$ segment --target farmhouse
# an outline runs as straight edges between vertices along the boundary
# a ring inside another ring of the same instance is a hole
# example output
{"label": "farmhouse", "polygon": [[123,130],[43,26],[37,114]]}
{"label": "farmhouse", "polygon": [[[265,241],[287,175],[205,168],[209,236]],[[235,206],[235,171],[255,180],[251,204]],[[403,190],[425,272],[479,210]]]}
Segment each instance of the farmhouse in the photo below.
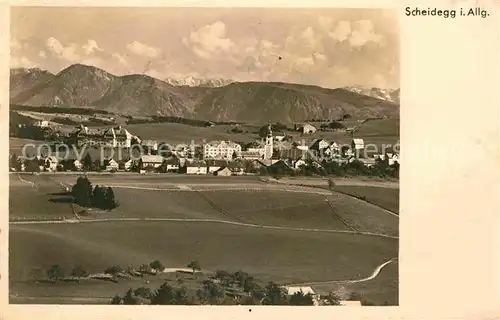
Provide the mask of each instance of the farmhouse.
{"label": "farmhouse", "polygon": [[315,127],[309,124],[298,124],[300,125],[296,125],[295,128],[296,131],[300,131],[303,134],[312,134],[316,132],[317,130]]}
{"label": "farmhouse", "polygon": [[59,162],[57,158],[54,156],[50,156],[46,158],[44,162],[45,163],[45,167],[47,171],[57,171],[57,167]]}
{"label": "farmhouse", "polygon": [[224,160],[207,160],[206,163],[207,163],[207,167],[208,173],[213,173],[219,170],[219,169],[228,165],[228,161]]}
{"label": "farmhouse", "polygon": [[163,157],[158,155],[144,155],[140,157],[139,163],[141,170],[151,171],[156,169],[160,167],[162,165],[163,161]]}
{"label": "farmhouse", "polygon": [[61,160],[60,163],[62,166],[64,170],[71,171],[80,171],[83,167],[83,166],[82,162],[77,159],[64,159],[66,160]]}
{"label": "farmhouse", "polygon": [[186,163],[186,173],[189,174],[207,174],[207,165],[205,161],[194,161]]}
{"label": "farmhouse", "polygon": [[134,165],[134,160],[130,159],[126,160],[125,159],[119,162],[119,169],[125,170],[126,171],[130,171]]}
{"label": "farmhouse", "polygon": [[33,125],[33,126],[43,128],[49,127],[49,121],[45,120],[38,120],[40,121],[36,121]]}
{"label": "farmhouse", "polygon": [[227,167],[223,167],[214,172],[214,175],[219,176],[230,176],[234,173]]}
{"label": "farmhouse", "polygon": [[119,169],[119,165],[118,162],[111,158],[107,159],[106,158],[103,162],[103,165],[106,171],[116,171]]}
{"label": "farmhouse", "polygon": [[324,149],[329,147],[330,143],[327,140],[323,139],[317,139],[312,142],[313,143],[309,146],[309,150],[319,151],[324,150]]}
{"label": "farmhouse", "polygon": [[166,173],[167,172],[177,172],[180,168],[180,160],[178,157],[174,156],[171,157],[166,159],[165,159],[163,163],[165,166]]}

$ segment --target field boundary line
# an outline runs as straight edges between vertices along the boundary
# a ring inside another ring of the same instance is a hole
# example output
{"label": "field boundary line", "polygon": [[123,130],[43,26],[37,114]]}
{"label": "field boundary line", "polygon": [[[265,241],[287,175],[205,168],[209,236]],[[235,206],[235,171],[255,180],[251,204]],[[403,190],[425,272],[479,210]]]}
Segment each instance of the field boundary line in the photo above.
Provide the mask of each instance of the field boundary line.
{"label": "field boundary line", "polygon": [[[384,211],[389,214],[399,218],[399,214],[385,208],[370,201],[364,200],[350,194],[340,191],[338,191],[334,189],[332,192],[330,189],[331,194],[337,193],[350,197],[369,204],[374,206]],[[290,183],[282,182],[278,180],[261,180],[267,183],[274,184],[278,184],[290,186],[299,186],[308,189],[321,189],[327,191],[330,191],[327,189],[323,188],[325,187],[318,186],[299,184],[294,184]],[[364,185],[360,185],[361,188]],[[369,186],[371,185],[366,185]]]}
{"label": "field boundary line", "polygon": [[29,184],[33,187],[31,188],[38,188],[38,187],[35,182],[23,179],[19,173],[17,175],[20,180],[21,181],[25,183]]}
{"label": "field boundary line", "polygon": [[141,221],[164,222],[187,222],[210,223],[215,223],[232,225],[245,227],[267,229],[291,231],[309,232],[328,233],[339,233],[357,235],[373,236],[398,240],[398,236],[359,231],[342,230],[328,229],[306,228],[287,227],[252,224],[248,223],[224,220],[208,219],[182,218],[134,218],[114,218],[92,219],[83,219],[76,221],[61,221],[57,220],[37,221],[12,221],[8,223],[13,225],[32,224],[44,224],[67,223],[93,223],[116,222]]}

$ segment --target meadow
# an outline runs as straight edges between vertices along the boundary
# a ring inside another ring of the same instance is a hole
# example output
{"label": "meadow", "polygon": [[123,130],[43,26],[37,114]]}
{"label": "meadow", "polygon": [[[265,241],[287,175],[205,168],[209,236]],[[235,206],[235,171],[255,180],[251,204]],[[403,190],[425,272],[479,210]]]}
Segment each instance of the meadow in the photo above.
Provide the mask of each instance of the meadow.
{"label": "meadow", "polygon": [[[89,273],[100,272],[113,265],[137,267],[141,264],[158,259],[167,267],[183,267],[192,260],[198,260],[205,272],[243,270],[264,281],[273,281],[284,284],[289,283],[340,280],[369,276],[378,265],[398,255],[398,239],[349,233],[344,221],[361,231],[376,232],[394,236],[398,235],[398,218],[372,205],[352,197],[340,194],[327,196],[335,211],[342,219],[334,214],[324,195],[302,192],[293,192],[275,189],[260,191],[223,190],[221,186],[257,187],[266,185],[253,177],[216,178],[200,177],[187,178],[177,177],[119,175],[90,177],[94,184],[110,183],[153,188],[168,184],[170,189],[181,183],[201,191],[176,191],[132,189],[116,187],[114,192],[121,205],[114,210],[93,214],[100,218],[139,218],[139,221],[102,221],[74,224],[10,224],[10,281],[11,295],[20,295],[12,301],[33,301],[34,297],[43,297],[38,302],[62,301],[71,302],[57,297],[78,297],[71,303],[83,303],[80,297],[89,297],[94,304],[123,291],[126,286],[137,287],[143,284],[89,282],[80,284],[42,284],[33,282],[33,276],[42,274],[53,264],[58,264],[68,273],[74,266],[83,266]],[[10,175],[10,218],[38,215],[74,218],[70,205],[63,201],[52,201],[53,193],[61,192],[61,181],[74,181],[76,176],[39,176],[21,175],[24,179],[35,183],[36,187],[21,180],[18,175]],[[366,287],[358,287],[361,292],[372,292],[377,301],[393,300],[383,287],[370,285],[368,281]],[[149,218],[179,219],[179,221],[146,221]],[[237,223],[231,224],[202,221],[207,219]],[[309,229],[339,230],[340,233]],[[218,188],[212,188],[210,183],[218,183]],[[265,228],[254,225],[264,225],[277,228]],[[236,225],[245,222],[254,226]]]}

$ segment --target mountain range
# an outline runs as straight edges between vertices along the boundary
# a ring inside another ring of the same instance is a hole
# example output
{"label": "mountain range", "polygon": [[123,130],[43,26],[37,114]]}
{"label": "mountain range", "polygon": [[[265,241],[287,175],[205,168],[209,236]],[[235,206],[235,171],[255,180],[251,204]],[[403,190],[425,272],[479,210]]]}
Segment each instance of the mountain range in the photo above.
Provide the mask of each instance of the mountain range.
{"label": "mountain range", "polygon": [[39,69],[10,69],[10,104],[40,106],[90,107],[126,115],[154,115],[173,116],[218,121],[233,121],[262,122],[262,120],[286,122],[301,121],[314,118],[335,118],[347,114],[362,117],[399,117],[399,100],[396,93],[373,88],[366,92],[356,87],[330,89],[307,85],[276,82],[233,82],[229,80],[207,80],[191,78],[184,81],[164,81],[145,75],[136,74],[121,76],[117,76],[95,67],[79,64],[75,64],[55,74]]}

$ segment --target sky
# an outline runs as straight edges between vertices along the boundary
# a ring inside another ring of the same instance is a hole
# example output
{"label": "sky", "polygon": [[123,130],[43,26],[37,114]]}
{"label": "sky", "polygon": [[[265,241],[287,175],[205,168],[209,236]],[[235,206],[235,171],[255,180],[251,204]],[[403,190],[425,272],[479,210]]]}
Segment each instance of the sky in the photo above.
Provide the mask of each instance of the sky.
{"label": "sky", "polygon": [[308,84],[332,88],[357,85],[366,87],[399,88],[399,28],[395,11],[382,9],[298,8],[167,8],[71,7],[12,7],[11,12],[11,68],[40,68],[56,73],[73,64],[77,63],[96,66],[116,75],[145,73],[160,79],[170,78],[181,79],[188,77],[231,79],[237,81],[275,81]]}

